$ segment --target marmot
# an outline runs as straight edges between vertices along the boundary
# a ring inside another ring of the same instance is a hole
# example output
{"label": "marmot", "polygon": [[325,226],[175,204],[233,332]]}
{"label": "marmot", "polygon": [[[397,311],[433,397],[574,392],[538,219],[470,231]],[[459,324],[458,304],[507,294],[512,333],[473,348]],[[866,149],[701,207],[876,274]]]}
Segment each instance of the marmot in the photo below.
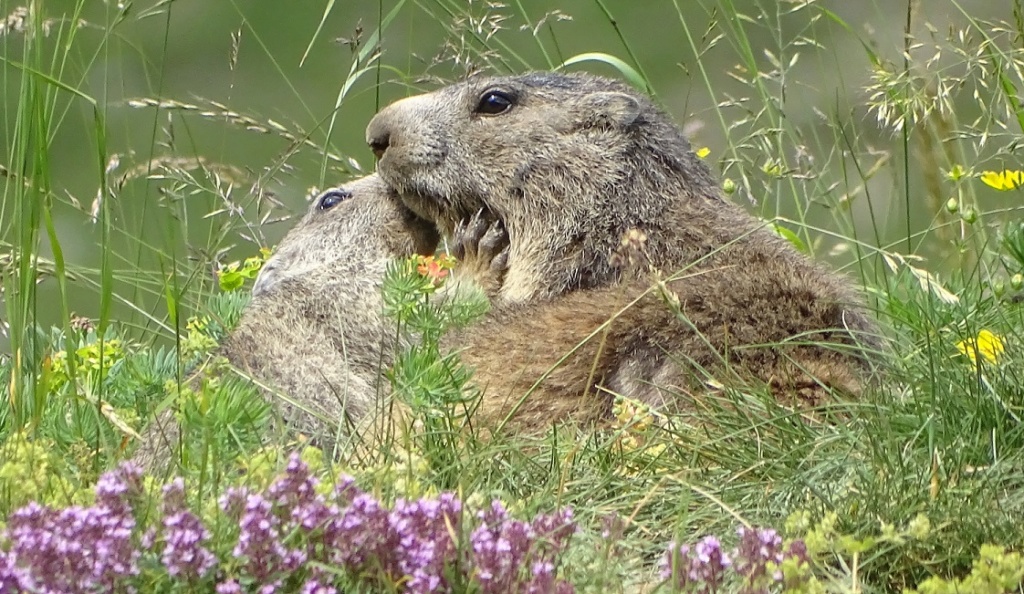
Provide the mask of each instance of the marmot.
{"label": "marmot", "polygon": [[[782,393],[816,398],[835,386],[856,392],[867,366],[861,341],[874,345],[878,332],[848,281],[811,261],[745,211],[725,199],[708,167],[694,154],[679,128],[646,97],[615,81],[584,74],[534,73],[509,77],[477,77],[429,93],[400,100],[383,109],[367,126],[367,141],[378,158],[378,173],[414,212],[436,222],[441,233],[451,234],[458,222],[480,210],[505,225],[510,243],[505,276],[495,295],[495,340],[504,345],[501,320],[541,315],[526,305],[551,302],[535,336],[525,338],[524,349],[538,349],[537,336],[586,335],[650,283],[643,280],[650,269],[669,274],[684,270],[683,277],[667,284],[679,299],[679,317],[655,299],[625,311],[617,323],[623,333],[602,351],[608,365],[604,386],[652,402],[662,402],[681,386],[673,384],[705,361],[769,383]],[[643,266],[626,266],[615,255],[628,232],[642,239]]]}
{"label": "marmot", "polygon": [[[217,351],[239,370],[282,397],[271,397],[279,405],[287,427],[318,438],[317,443],[328,449],[347,423],[358,423],[391,393],[384,374],[396,349],[394,327],[382,318],[381,284],[387,264],[396,258],[434,252],[439,239],[434,225],[413,214],[373,175],[321,193],[313,201],[308,212],[281,242],[274,255],[263,266],[253,287],[253,297],[238,325]],[[179,436],[173,415],[168,412],[152,420],[134,458],[150,468],[168,458]]]}
{"label": "marmot", "polygon": [[340,422],[361,420],[391,390],[382,372],[389,367],[397,344],[393,325],[384,319],[380,287],[388,264],[399,257],[433,253],[439,240],[434,226],[406,209],[375,174],[320,193],[312,202],[309,212],[292,228],[260,271],[253,288],[253,298],[239,324],[222,345],[222,353],[236,367],[270,384],[297,403],[300,414],[285,414],[289,427],[314,435],[321,434],[325,419],[336,432]]}
{"label": "marmot", "polygon": [[[253,288],[253,297],[237,326],[216,352],[258,383],[278,407],[289,430],[303,432],[328,451],[337,443],[334,438],[351,426],[370,443],[377,437],[373,431],[388,431],[393,418],[379,416],[405,413],[400,403],[391,403],[391,389],[384,375],[397,349],[407,345],[406,337],[396,335],[394,325],[382,317],[381,283],[388,263],[414,254],[433,255],[440,240],[435,226],[409,211],[375,174],[318,194],[304,217],[290,230],[261,270]],[[500,226],[476,219],[461,226],[455,251],[461,262],[439,298],[448,298],[468,285],[497,290],[507,261],[507,238]],[[479,381],[487,385],[532,374],[537,363],[529,352],[521,362],[509,359],[492,334],[533,334],[534,321],[524,318],[521,332],[515,320],[502,320],[498,325],[488,324],[481,333],[468,328],[447,337],[448,344],[481,344],[471,350],[476,356],[494,358],[493,365],[472,359],[480,368]],[[593,417],[596,413],[581,400],[582,393],[557,389],[534,396],[512,421],[512,428],[545,428],[552,420]],[[169,460],[180,437],[173,411],[166,411],[151,421],[133,457],[146,469],[161,469]],[[485,425],[500,422],[508,410],[505,392],[493,389],[478,408],[476,419]]]}

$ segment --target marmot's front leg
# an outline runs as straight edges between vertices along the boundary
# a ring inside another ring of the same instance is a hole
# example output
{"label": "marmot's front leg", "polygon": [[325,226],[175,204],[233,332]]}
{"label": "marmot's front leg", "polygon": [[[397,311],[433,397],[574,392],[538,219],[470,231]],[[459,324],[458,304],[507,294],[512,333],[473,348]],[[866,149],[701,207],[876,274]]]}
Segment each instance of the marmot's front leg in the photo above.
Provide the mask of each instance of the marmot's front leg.
{"label": "marmot's front leg", "polygon": [[460,221],[451,237],[450,253],[457,261],[454,278],[458,284],[462,285],[470,283],[474,284],[484,291],[488,298],[493,298],[502,287],[508,266],[509,252],[509,238],[503,223],[499,220],[489,221],[479,212],[469,218]]}

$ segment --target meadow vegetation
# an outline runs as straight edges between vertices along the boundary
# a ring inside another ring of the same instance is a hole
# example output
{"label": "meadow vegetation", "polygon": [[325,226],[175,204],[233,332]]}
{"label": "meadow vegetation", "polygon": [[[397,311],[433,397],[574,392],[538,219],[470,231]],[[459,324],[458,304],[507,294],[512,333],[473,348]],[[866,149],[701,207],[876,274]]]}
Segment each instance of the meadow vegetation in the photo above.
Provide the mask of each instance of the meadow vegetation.
{"label": "meadow vegetation", "polygon": [[[342,44],[348,62],[337,67],[336,104],[320,112],[302,102],[293,65],[279,61],[235,1],[239,26],[223,59],[231,70],[250,51],[268,60],[266,75],[295,92],[296,115],[262,114],[239,96],[226,103],[203,94],[166,95],[160,81],[167,64],[131,45],[133,27],[175,35],[169,24],[179,2],[0,2],[3,111],[0,157],[0,320],[7,345],[0,362],[0,591],[405,592],[1024,592],[1024,200],[1024,3],[1004,2],[999,15],[982,18],[958,0],[878,4],[869,20],[906,23],[898,42],[849,23],[827,2],[666,1],[640,9],[610,0],[594,0],[619,51],[568,50],[560,41],[571,11],[531,12],[518,3],[424,0],[376,4],[377,19],[341,33],[309,22],[305,42],[312,53]],[[276,193],[282,186],[328,186],[372,169],[368,156],[336,150],[339,135],[361,136],[365,121],[342,125],[341,110],[355,96],[379,104],[477,71],[508,72],[550,68],[585,69],[622,78],[665,104],[723,180],[723,190],[804,251],[857,279],[888,337],[878,357],[884,379],[860,400],[830,404],[810,414],[779,406],[765,391],[708,385],[709,396],[691,416],[668,418],[620,395],[612,423],[599,427],[556,426],[540,437],[488,436],[472,424],[473,372],[437,346],[443,333],[481,313],[473,304],[438,304],[432,298],[446,270],[422,261],[396,262],[384,283],[385,302],[398,332],[413,330],[423,339],[383,371],[413,414],[413,431],[329,460],[302,436],[283,432],[257,390],[211,353],[239,318],[269,243],[266,229],[292,213]],[[146,476],[125,463],[148,420],[171,406],[185,429],[175,465],[166,476]],[[649,10],[651,22],[670,23],[682,57],[672,79],[647,75],[662,56],[645,56],[615,18],[625,10]],[[278,152],[251,162],[225,162],[218,147],[256,136],[278,139]],[[430,21],[431,57],[388,49],[391,40],[418,35],[393,23]],[[62,174],[62,143],[72,143],[74,159],[88,163],[88,198]],[[145,145],[112,143],[112,126],[127,127],[124,112],[148,122]],[[131,94],[109,81],[130,67],[146,71],[147,93]],[[727,89],[708,73],[709,55],[729,65]],[[852,61],[863,65],[853,82],[824,74]],[[709,107],[691,113],[689,99],[699,94]]]}

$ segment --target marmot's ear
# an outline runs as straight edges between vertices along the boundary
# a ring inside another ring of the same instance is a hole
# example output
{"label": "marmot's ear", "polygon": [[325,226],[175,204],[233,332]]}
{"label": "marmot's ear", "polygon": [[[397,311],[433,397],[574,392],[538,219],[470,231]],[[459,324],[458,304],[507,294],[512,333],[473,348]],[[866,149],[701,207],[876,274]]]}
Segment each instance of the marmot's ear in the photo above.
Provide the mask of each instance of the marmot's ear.
{"label": "marmot's ear", "polygon": [[641,106],[638,100],[629,94],[617,92],[595,92],[584,97],[581,103],[579,117],[583,127],[597,127],[624,128],[633,124],[640,114]]}

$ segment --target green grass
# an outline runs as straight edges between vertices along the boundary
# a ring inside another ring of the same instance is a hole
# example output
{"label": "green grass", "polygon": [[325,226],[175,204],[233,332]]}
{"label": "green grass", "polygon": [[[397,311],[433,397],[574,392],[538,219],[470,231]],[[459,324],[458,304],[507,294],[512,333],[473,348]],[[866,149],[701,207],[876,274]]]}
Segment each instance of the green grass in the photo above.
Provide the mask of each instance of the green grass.
{"label": "green grass", "polygon": [[[99,475],[129,453],[133,434],[163,407],[179,407],[192,440],[184,467],[195,507],[210,506],[225,485],[265,479],[264,458],[251,456],[272,420],[252,387],[196,366],[236,320],[247,299],[219,289],[211,270],[272,244],[308,188],[335,183],[370,167],[361,129],[378,105],[478,69],[508,73],[562,65],[620,76],[652,93],[711,153],[707,158],[735,190],[730,198],[786,228],[812,254],[859,280],[891,339],[883,360],[887,379],[862,400],[823,411],[842,422],[819,423],[777,406],[764,393],[727,391],[708,401],[704,419],[678,418],[639,434],[632,428],[558,428],[540,439],[456,435],[457,410],[413,442],[340,463],[325,473],[351,472],[386,499],[454,489],[468,500],[500,497],[524,514],[571,505],[584,529],[579,547],[594,547],[596,557],[581,556],[571,571],[598,592],[649,579],[666,542],[717,534],[729,541],[740,523],[780,527],[794,514],[808,515],[801,536],[835,513],[835,536],[823,538],[817,570],[829,592],[896,592],[935,577],[965,576],[985,542],[1019,549],[1024,541],[1024,326],[1022,193],[996,191],[979,180],[983,170],[1021,169],[1024,9],[1018,0],[981,18],[957,0],[901,5],[899,41],[876,34],[823,5],[719,0],[661,3],[627,19],[634,7],[608,0],[569,5],[596,17],[586,38],[559,17],[517,0],[502,8],[453,0],[420,0],[376,5],[352,49],[332,42],[340,26],[330,7],[304,26],[298,54],[282,52],[267,16],[236,1],[210,10],[162,2],[126,8],[77,0],[59,8],[37,1],[0,33],[4,104],[0,215],[0,266],[6,346],[0,358],[0,515],[36,498],[58,505],[82,501]],[[200,58],[229,78],[185,89],[164,88],[174,64],[167,61],[186,11],[214,10],[231,24],[230,50]],[[403,391],[437,394],[438,356],[429,346],[404,358],[396,379]],[[999,336],[1005,348],[995,362],[963,356],[956,346],[984,330]],[[328,103],[308,101],[306,60],[332,59]],[[270,80],[272,106],[242,91],[247,66]],[[645,22],[674,41],[672,58],[645,51]],[[601,522],[614,514],[626,522],[623,540],[602,549]],[[888,23],[896,11],[880,2],[863,20]],[[202,391],[187,388],[194,373],[209,373]],[[19,4],[1,0],[0,15],[15,15]],[[424,464],[407,463],[410,449]]]}

